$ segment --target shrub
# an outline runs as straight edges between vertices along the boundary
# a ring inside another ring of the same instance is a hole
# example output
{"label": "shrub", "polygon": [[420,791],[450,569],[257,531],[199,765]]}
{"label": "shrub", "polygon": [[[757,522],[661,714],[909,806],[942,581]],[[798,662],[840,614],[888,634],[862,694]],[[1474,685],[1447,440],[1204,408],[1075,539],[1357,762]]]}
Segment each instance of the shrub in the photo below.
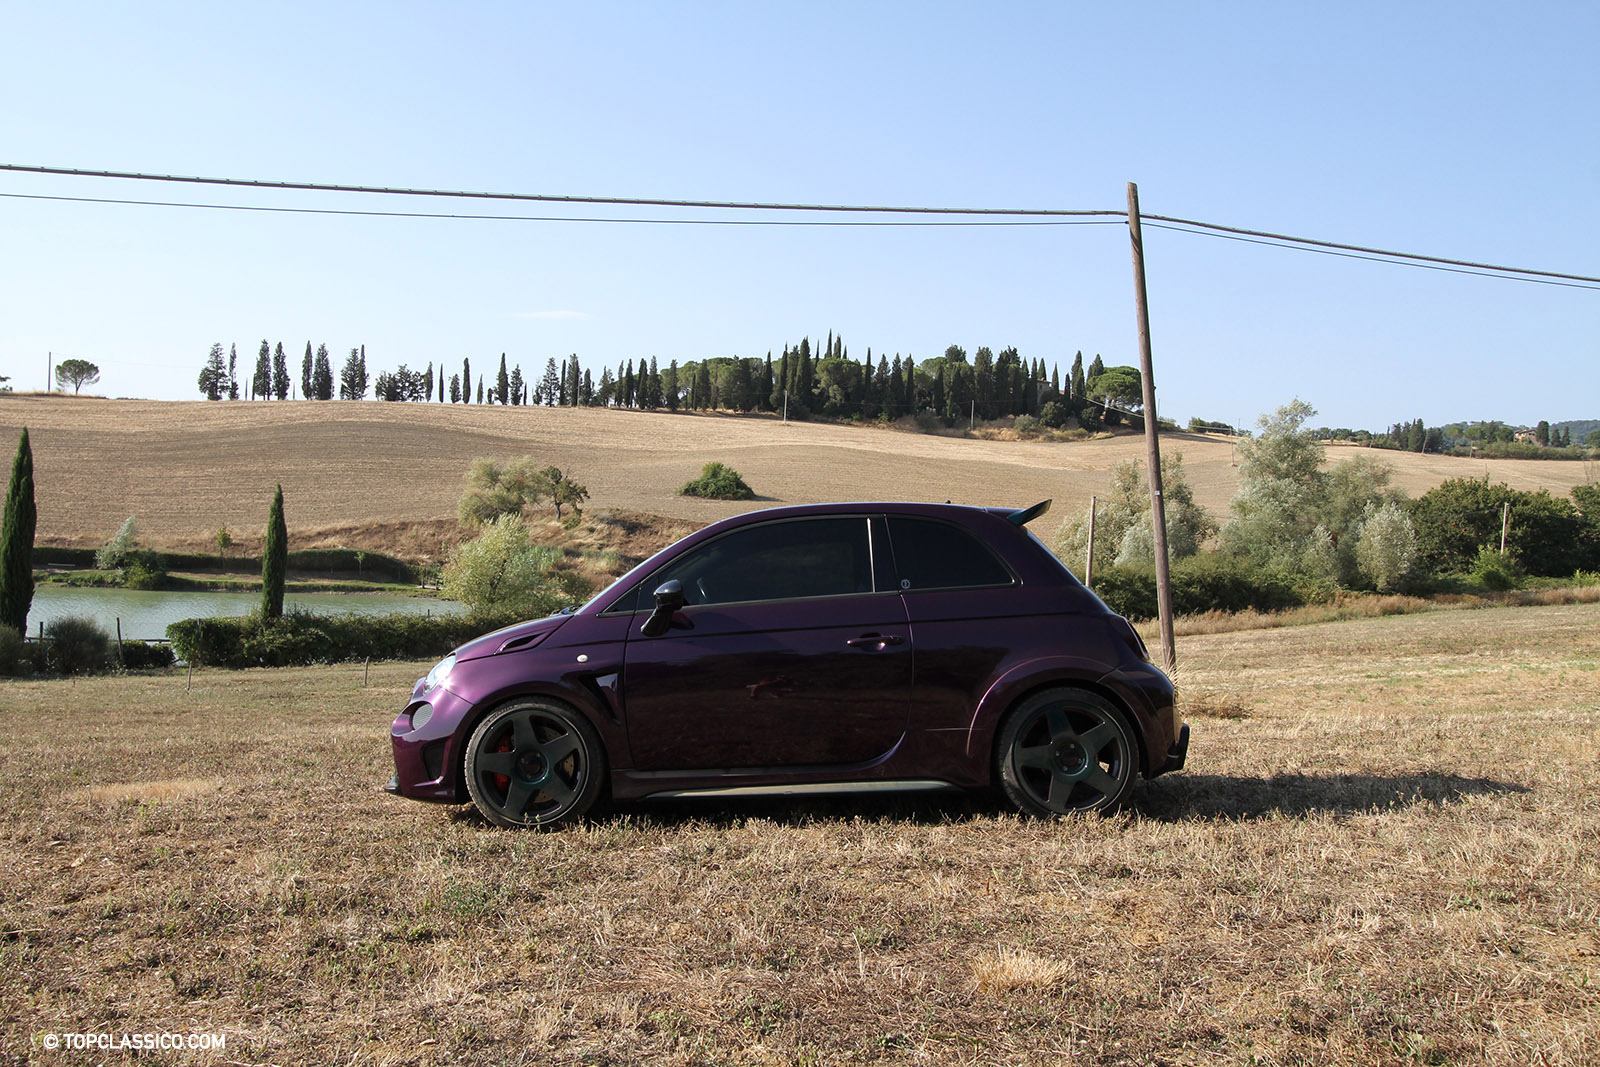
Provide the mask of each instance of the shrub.
{"label": "shrub", "polygon": [[1038,421],[1051,428],[1056,429],[1064,428],[1072,412],[1067,404],[1057,401],[1051,401],[1044,404],[1039,410]]}
{"label": "shrub", "polygon": [[88,617],[67,616],[55,620],[45,626],[48,640],[47,663],[49,669],[62,674],[70,674],[103,670],[110,662],[110,636],[96,623]]}
{"label": "shrub", "polygon": [[1040,419],[1025,414],[1016,416],[1013,422],[1013,429],[1020,434],[1031,434],[1037,432],[1041,423]]}
{"label": "shrub", "polygon": [[1486,589],[1492,591],[1504,591],[1516,588],[1518,581],[1517,570],[1512,561],[1508,556],[1489,546],[1483,546],[1479,550],[1470,570],[1470,576]]}
{"label": "shrub", "polygon": [[11,676],[18,674],[23,664],[29,662],[26,645],[20,632],[16,628],[0,623],[0,675]]}
{"label": "shrub", "polygon": [[175,663],[175,655],[173,649],[168,645],[129,640],[122,643],[122,664],[125,669],[151,669],[169,667]]}
{"label": "shrub", "polygon": [[529,544],[527,528],[519,516],[503,515],[488,523],[478,538],[453,548],[443,571],[443,588],[446,595],[465,604],[474,613],[511,613],[525,618],[548,615],[588,593],[587,582],[562,566],[563,556],[557,548]]}
{"label": "shrub", "polygon": [[503,614],[467,616],[440,616],[411,614],[318,616],[292,610],[277,620],[267,621],[257,616],[191,619],[168,625],[167,633],[177,657],[192,663],[228,668],[305,665],[367,659],[410,659],[436,657],[484,633],[518,621],[518,616]]}
{"label": "shrub", "polygon": [[679,490],[679,494],[713,499],[736,500],[754,499],[755,494],[735,470],[719,462],[709,462],[702,469],[700,476],[686,484]]}
{"label": "shrub", "polygon": [[122,574],[122,583],[126,588],[147,590],[160,588],[164,585],[167,575],[163,559],[157,552],[146,550],[136,550],[127,556]]}
{"label": "shrub", "polygon": [[[1215,611],[1234,613],[1246,610],[1279,611],[1306,603],[1306,597],[1296,589],[1289,577],[1253,567],[1236,560],[1214,554],[1176,562],[1171,568],[1174,614],[1191,615]],[[1154,566],[1115,566],[1095,571],[1095,592],[1113,610],[1132,619],[1154,618],[1158,612]]]}

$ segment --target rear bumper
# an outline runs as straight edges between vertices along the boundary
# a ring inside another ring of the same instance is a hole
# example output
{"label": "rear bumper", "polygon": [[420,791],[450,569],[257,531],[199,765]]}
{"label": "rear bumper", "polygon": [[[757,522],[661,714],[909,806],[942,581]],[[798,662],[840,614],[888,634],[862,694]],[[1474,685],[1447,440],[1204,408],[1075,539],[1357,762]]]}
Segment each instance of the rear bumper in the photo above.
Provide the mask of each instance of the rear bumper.
{"label": "rear bumper", "polygon": [[1165,762],[1158,773],[1164,773],[1181,769],[1185,764],[1190,735],[1190,725],[1184,722],[1180,727],[1177,739],[1169,750]]}

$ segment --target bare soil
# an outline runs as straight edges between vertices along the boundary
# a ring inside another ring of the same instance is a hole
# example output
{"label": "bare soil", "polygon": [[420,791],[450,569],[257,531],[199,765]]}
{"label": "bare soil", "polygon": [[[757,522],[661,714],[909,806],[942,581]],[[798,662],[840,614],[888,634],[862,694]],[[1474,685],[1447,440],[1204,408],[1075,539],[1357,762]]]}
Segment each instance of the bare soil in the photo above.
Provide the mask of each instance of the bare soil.
{"label": "bare soil", "polygon": [[[283,484],[292,547],[362,547],[420,559],[437,558],[441,545],[459,536],[453,522],[466,468],[474,457],[531,455],[568,470],[590,490],[590,509],[660,516],[692,527],[754,507],[838,500],[901,499],[1021,506],[1054,497],[1056,510],[1040,525],[1043,536],[1109,489],[1112,468],[1121,460],[1144,458],[1143,438],[1133,434],[1078,442],[984,440],[919,434],[891,428],[789,422],[770,417],[574,409],[331,402],[164,402],[60,396],[0,395],[0,441],[11,441],[26,424],[35,455],[40,542],[88,546],[104,543],[130,514],[136,516],[143,543],[156,548],[206,550],[219,526],[226,524],[244,552],[260,542],[274,485]],[[1586,479],[1586,463],[1465,459],[1381,452],[1395,468],[1395,483],[1416,496],[1449,477],[1487,477],[1523,489],[1547,488],[1560,497]],[[1164,447],[1181,450],[1197,500],[1221,517],[1236,486],[1231,438],[1178,433],[1165,436]],[[719,502],[679,496],[676,491],[712,459],[734,466],[761,497],[753,502]],[[1356,451],[1333,445],[1329,458],[1337,460]]]}

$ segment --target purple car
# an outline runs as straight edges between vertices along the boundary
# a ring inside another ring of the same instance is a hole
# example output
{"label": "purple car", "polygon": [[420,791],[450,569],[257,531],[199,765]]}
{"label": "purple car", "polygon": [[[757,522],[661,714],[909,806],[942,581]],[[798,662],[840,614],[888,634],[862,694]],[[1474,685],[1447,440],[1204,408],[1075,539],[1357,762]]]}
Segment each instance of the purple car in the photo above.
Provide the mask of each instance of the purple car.
{"label": "purple car", "polygon": [[1125,802],[1136,782],[1183,766],[1189,728],[1176,722],[1173,684],[1152,664],[1136,630],[1083,586],[1024,525],[1049,507],[1047,501],[1025,510],[905,503],[855,503],[786,507],[744,514],[708,526],[644,561],[579,609],[494,632],[458,648],[421,679],[391,729],[396,772],[388,791],[416,800],[474,804],[489,821],[506,826],[548,825],[579,818],[604,795],[620,800],[696,790],[823,783],[932,782],[976,789],[997,785],[1021,811],[1040,815],[1112,811]]}

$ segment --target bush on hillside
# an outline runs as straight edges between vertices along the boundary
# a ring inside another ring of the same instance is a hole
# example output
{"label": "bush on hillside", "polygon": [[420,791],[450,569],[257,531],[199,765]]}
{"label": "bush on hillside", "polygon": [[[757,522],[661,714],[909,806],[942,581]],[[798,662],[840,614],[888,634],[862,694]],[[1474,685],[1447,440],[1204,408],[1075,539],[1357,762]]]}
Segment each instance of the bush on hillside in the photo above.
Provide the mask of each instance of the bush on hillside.
{"label": "bush on hillside", "polygon": [[742,500],[753,499],[755,494],[735,470],[719,462],[710,462],[705,464],[699,477],[684,485],[679,491],[680,495],[727,500]]}

